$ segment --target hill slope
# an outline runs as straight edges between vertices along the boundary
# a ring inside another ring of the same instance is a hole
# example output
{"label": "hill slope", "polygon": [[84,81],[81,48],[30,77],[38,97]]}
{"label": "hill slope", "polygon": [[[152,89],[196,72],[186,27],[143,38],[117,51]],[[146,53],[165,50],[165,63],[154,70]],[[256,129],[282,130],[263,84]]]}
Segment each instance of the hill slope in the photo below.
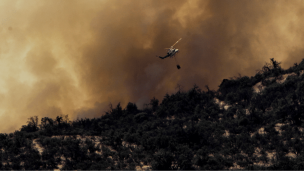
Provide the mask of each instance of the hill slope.
{"label": "hill slope", "polygon": [[235,169],[239,168],[246,169],[304,169],[303,159],[304,155],[302,148],[303,142],[304,96],[304,59],[300,64],[296,64],[287,70],[283,70],[275,60],[271,58],[271,63],[266,65],[253,77],[239,77],[229,80],[225,78],[217,91],[203,91],[196,86],[186,92],[179,91],[171,95],[167,94],[159,105],[159,100],[153,98],[144,110],[138,110],[136,104],[130,103],[123,109],[119,104],[100,118],[88,119],[82,119],[70,122],[65,117],[49,118],[42,118],[40,126],[36,117],[29,118],[28,124],[23,126],[20,131],[10,134],[0,134],[1,158],[0,169],[150,169]]}

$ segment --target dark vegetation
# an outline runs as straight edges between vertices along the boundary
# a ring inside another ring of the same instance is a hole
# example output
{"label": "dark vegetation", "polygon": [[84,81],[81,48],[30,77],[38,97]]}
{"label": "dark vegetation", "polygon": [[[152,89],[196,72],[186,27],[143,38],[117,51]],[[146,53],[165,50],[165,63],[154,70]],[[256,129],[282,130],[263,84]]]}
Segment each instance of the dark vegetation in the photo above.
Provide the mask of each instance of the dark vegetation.
{"label": "dark vegetation", "polygon": [[[271,63],[265,65],[254,77],[240,76],[229,80],[225,78],[217,91],[211,91],[206,85],[207,91],[202,91],[197,85],[187,91],[179,91],[174,94],[166,94],[160,104],[158,99],[153,98],[143,110],[139,110],[135,104],[129,103],[124,109],[118,103],[116,107],[110,106],[110,110],[100,118],[88,119],[78,119],[74,121],[69,121],[67,116],[58,116],[54,119],[45,116],[38,125],[38,118],[34,116],[21,129],[10,134],[0,134],[1,160],[0,169],[55,169],[64,160],[62,169],[74,170],[79,169],[89,169],[93,170],[108,169],[133,169],[137,166],[144,165],[151,165],[153,169],[227,169],[236,164],[245,169],[304,169],[303,133],[299,130],[304,127],[304,74],[300,76],[300,71],[304,69],[304,60],[286,70],[282,69],[277,61],[271,58]],[[266,88],[259,93],[255,93],[252,87],[260,81]],[[281,84],[276,82],[285,74],[294,72],[296,75],[288,77],[285,82]],[[231,106],[226,110],[215,103],[215,98],[225,102]],[[41,145],[44,149],[41,155],[34,146],[34,141]],[[286,124],[280,128],[281,134],[274,128],[277,123]],[[265,134],[258,134],[260,127],[265,128]],[[292,158],[286,154],[293,152],[296,156]],[[85,141],[80,140],[76,135],[84,137]],[[274,153],[273,157],[268,157],[268,153]],[[227,130],[230,136],[223,136]],[[56,135],[64,135],[69,137],[56,137]],[[87,138],[94,135],[95,140]],[[96,142],[100,143],[100,147],[95,146]]]}

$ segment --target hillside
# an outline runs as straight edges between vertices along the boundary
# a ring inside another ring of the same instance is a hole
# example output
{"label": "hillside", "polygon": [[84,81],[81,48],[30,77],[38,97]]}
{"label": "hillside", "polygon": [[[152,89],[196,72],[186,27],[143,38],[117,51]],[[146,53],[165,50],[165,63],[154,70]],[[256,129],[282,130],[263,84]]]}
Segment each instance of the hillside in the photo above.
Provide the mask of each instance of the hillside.
{"label": "hillside", "polygon": [[203,91],[196,85],[188,91],[179,91],[171,95],[166,94],[160,104],[158,99],[153,98],[143,110],[139,110],[136,105],[130,102],[124,109],[119,104],[115,107],[110,106],[110,110],[99,118],[89,119],[85,118],[69,121],[67,116],[58,116],[54,119],[45,117],[38,122],[39,118],[33,116],[21,129],[10,134],[0,134],[1,160],[0,169],[88,169],[92,170],[115,169],[163,169],[282,169],[304,169],[304,153],[302,149],[304,132],[304,60],[286,70],[282,69],[277,61],[271,59],[270,63],[265,65],[254,77],[241,76],[229,79],[224,79],[217,91],[209,90]]}

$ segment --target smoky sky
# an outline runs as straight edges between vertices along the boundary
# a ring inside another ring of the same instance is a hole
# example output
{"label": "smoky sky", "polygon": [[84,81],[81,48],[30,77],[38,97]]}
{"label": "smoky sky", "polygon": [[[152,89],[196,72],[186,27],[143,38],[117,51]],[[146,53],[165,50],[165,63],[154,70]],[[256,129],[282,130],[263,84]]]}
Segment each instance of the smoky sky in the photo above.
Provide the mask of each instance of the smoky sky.
{"label": "smoky sky", "polygon": [[[109,103],[116,105],[120,102],[123,108],[130,102],[136,103],[140,108],[154,97],[161,101],[166,93],[170,94],[177,91],[177,85],[181,85],[185,91],[195,84],[204,90],[204,86],[208,85],[211,89],[216,90],[223,79],[241,75],[253,76],[271,57],[282,63],[282,68],[288,68],[296,62],[300,62],[304,55],[303,40],[304,1],[271,0],[267,1],[259,0],[246,1],[242,0],[109,0],[40,1],[36,0],[20,1],[1,0],[0,6],[0,132],[12,132],[24,125],[29,117],[34,116],[55,118],[58,114],[69,115],[70,119],[99,117],[107,111]],[[171,58],[162,59],[155,57],[167,55],[165,49],[174,44],[179,38],[183,39],[174,47],[180,50],[175,59]],[[176,67],[177,63],[182,67],[179,71]]]}

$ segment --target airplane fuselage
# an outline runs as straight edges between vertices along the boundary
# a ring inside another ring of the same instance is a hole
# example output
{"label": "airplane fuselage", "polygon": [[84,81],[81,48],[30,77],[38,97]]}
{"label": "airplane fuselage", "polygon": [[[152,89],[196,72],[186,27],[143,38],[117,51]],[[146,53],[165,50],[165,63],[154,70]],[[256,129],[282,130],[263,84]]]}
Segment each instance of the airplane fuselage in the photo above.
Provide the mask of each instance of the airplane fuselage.
{"label": "airplane fuselage", "polygon": [[169,49],[167,54],[171,57],[172,57],[180,50],[176,49]]}
{"label": "airplane fuselage", "polygon": [[170,49],[169,47],[169,49],[166,56],[163,57],[159,56],[159,58],[164,59],[168,57],[172,57],[170,58],[174,57],[177,52],[179,52],[179,50],[177,49],[175,49],[171,47]]}

